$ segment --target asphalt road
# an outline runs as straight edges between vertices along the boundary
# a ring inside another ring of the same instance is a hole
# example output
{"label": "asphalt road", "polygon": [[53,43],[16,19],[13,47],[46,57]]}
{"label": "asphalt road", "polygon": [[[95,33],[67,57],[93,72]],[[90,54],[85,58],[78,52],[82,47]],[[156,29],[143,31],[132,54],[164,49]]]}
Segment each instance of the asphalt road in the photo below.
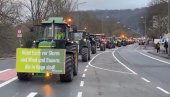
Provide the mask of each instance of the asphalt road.
{"label": "asphalt road", "polygon": [[113,49],[104,52],[98,51],[98,54],[92,55],[92,59],[88,62],[79,62],[79,72],[78,76],[74,77],[73,82],[69,83],[61,83],[57,77],[57,76],[50,79],[49,80],[41,78],[33,78],[33,80],[28,82],[22,82],[17,80],[15,69],[15,59],[10,58],[2,60],[0,60],[0,91],[1,97],[170,97],[170,76],[169,78],[170,70],[170,60],[151,55],[146,51],[142,49],[143,47],[136,44],[127,46]]}

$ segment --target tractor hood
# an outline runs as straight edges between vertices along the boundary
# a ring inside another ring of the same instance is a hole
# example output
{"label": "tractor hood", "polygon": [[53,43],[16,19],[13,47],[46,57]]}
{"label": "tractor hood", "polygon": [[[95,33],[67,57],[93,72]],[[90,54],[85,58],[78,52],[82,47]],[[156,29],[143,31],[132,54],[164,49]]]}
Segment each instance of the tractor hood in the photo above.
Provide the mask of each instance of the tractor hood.
{"label": "tractor hood", "polygon": [[52,48],[56,47],[56,45],[54,41],[43,41],[39,43],[38,47],[41,48]]}

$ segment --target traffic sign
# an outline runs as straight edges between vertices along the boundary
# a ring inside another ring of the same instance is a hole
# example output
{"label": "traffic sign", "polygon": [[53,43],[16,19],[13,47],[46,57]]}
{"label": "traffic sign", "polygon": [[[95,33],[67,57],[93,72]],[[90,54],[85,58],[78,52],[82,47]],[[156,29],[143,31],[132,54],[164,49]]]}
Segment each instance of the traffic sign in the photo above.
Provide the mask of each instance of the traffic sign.
{"label": "traffic sign", "polygon": [[17,31],[17,37],[22,37],[22,31],[23,30],[19,29]]}

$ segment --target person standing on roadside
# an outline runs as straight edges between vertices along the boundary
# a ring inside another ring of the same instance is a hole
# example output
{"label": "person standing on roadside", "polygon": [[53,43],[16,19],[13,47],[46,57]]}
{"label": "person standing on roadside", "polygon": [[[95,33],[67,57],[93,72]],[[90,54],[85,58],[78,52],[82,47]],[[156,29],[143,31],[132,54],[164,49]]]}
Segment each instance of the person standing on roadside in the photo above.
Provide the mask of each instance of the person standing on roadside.
{"label": "person standing on roadside", "polygon": [[165,40],[164,45],[164,47],[166,51],[167,54],[168,52],[168,44],[167,40]]}
{"label": "person standing on roadside", "polygon": [[160,52],[160,44],[159,41],[156,45],[157,53]]}

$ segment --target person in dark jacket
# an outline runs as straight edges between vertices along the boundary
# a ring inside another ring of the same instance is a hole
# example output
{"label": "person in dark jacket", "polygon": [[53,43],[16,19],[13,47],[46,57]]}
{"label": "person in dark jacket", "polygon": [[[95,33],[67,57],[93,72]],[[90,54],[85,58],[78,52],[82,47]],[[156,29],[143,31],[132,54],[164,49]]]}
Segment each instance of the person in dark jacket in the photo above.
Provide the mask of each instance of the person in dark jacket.
{"label": "person in dark jacket", "polygon": [[159,41],[156,45],[157,53],[160,52],[160,44]]}
{"label": "person in dark jacket", "polygon": [[168,44],[167,39],[164,43],[164,47],[166,51],[167,54],[168,52]]}

